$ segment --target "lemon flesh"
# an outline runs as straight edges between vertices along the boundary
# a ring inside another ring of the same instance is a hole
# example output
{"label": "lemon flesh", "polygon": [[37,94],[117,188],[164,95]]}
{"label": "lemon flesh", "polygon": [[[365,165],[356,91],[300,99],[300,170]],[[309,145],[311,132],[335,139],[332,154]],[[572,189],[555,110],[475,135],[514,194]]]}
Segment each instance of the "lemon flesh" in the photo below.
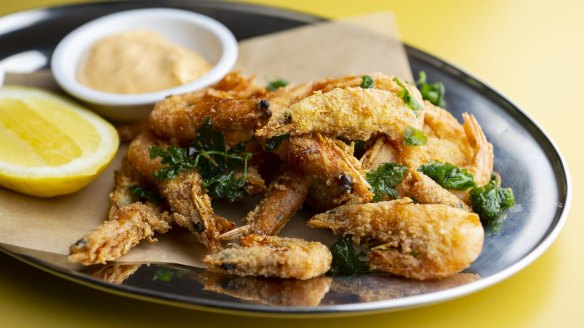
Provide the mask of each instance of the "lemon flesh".
{"label": "lemon flesh", "polygon": [[49,197],[75,192],[87,185],[110,163],[118,149],[119,142],[117,133],[112,125],[95,114],[77,105],[51,93],[39,89],[7,86],[0,89],[0,186],[20,192],[36,196]]}

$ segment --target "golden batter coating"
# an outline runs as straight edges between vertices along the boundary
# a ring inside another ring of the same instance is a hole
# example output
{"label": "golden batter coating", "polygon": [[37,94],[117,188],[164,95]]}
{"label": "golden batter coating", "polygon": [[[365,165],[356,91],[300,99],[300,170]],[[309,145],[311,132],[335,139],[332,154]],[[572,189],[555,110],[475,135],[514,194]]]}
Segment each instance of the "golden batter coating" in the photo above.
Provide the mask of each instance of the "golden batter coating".
{"label": "golden batter coating", "polygon": [[271,137],[288,133],[293,136],[301,135],[313,132],[320,132],[335,137],[342,137],[348,140],[368,140],[374,135],[382,133],[403,144],[403,134],[406,127],[410,126],[417,127],[419,124],[414,113],[397,94],[388,91],[376,89],[348,88],[344,89],[338,88],[325,93],[319,91],[291,106],[289,110],[276,120],[272,120],[263,128],[255,132],[257,135]]}
{"label": "golden batter coating", "polygon": [[424,110],[424,126],[423,130],[427,138],[427,143],[424,149],[429,159],[450,163],[456,166],[466,169],[474,175],[474,179],[478,186],[482,186],[488,184],[493,171],[493,163],[494,157],[492,144],[488,142],[482,129],[473,115],[466,113],[462,113],[463,121],[462,125],[447,111],[443,109],[426,102],[426,110]]}
{"label": "golden batter coating", "polygon": [[272,116],[269,121],[270,122],[280,118],[290,107],[305,98],[313,94],[315,90],[315,82],[308,82],[306,83],[295,84],[280,88],[270,93],[266,96],[270,103],[270,109],[272,112]]}
{"label": "golden batter coating", "polygon": [[404,277],[422,280],[446,277],[467,268],[479,255],[483,247],[484,232],[477,214],[441,204],[414,204],[408,197],[393,201],[342,206],[324,213],[316,215],[309,220],[308,225],[313,228],[329,228],[336,234],[351,235],[355,243],[368,243],[380,245],[373,248],[369,255],[371,269],[388,272]]}
{"label": "golden batter coating", "polygon": [[255,80],[255,76],[244,77],[239,71],[234,71],[229,73],[213,86],[206,90],[218,97],[238,99],[255,98],[263,97],[267,91],[264,87],[257,85]]}
{"label": "golden batter coating", "polygon": [[[348,75],[350,76],[345,76],[330,78],[325,78],[321,80],[289,85],[275,90],[275,91],[268,93],[267,97],[271,104],[270,109],[273,114],[270,120],[270,124],[277,124],[276,121],[281,119],[285,112],[289,110],[290,107],[307,97],[311,96],[315,91],[328,92],[335,88],[339,88],[356,87],[360,85],[362,78],[354,75]],[[262,135],[261,131],[258,136]]]}
{"label": "golden batter coating", "polygon": [[[448,205],[463,209],[467,211],[471,211],[470,207],[450,191],[445,189],[433,180],[415,169],[409,169],[402,181],[397,187],[400,197],[408,197],[414,199],[418,202],[424,204],[441,204]],[[399,155],[396,150],[385,137],[381,137],[376,140],[374,145],[367,150],[361,160],[365,169],[374,170],[384,163],[400,163]]]}
{"label": "golden batter coating", "polygon": [[110,206],[106,220],[112,220],[115,216],[115,212],[120,208],[131,204],[139,200],[130,189],[131,186],[143,186],[147,184],[146,179],[131,165],[126,157],[123,158],[121,168],[114,173],[114,190],[109,194]]}
{"label": "golden batter coating", "polygon": [[120,142],[124,143],[128,143],[132,141],[135,137],[142,133],[147,131],[149,128],[149,123],[147,119],[144,120],[128,123],[121,124],[116,126],[117,131],[120,139]]}
{"label": "golden batter coating", "polygon": [[[360,87],[363,80],[363,75],[345,75],[347,76],[330,77],[319,80],[290,85],[276,90],[268,94],[268,98],[271,104],[270,108],[273,114],[269,121],[268,125],[272,126],[276,126],[280,125],[282,120],[288,116],[284,113],[293,105],[317,92],[326,93],[338,88],[343,89]],[[403,89],[393,81],[394,76],[387,75],[380,73],[372,73],[368,75],[374,80],[374,89],[385,90],[397,95]],[[404,85],[411,95],[420,102],[423,101],[419,92],[413,85],[405,83]],[[258,136],[266,136],[266,130],[261,128],[258,132]]]}
{"label": "golden batter coating", "polygon": [[167,201],[175,215],[181,215],[187,218],[193,223],[194,233],[198,240],[212,252],[216,252],[222,248],[219,238],[220,234],[215,221],[215,217],[210,198],[204,191],[202,185],[202,179],[196,171],[190,171],[186,172],[181,172],[175,179],[163,180],[159,182],[159,189],[161,194]]}
{"label": "golden batter coating", "polygon": [[[312,186],[310,187],[307,199],[307,203],[314,209],[320,212],[326,211],[344,204],[356,204],[362,202],[355,195],[347,194],[347,190],[343,188],[340,184],[335,184],[327,183],[326,177],[321,177],[316,179]],[[399,154],[395,148],[392,147],[386,136],[381,136],[375,140],[372,144],[365,152],[360,160],[360,166],[363,171],[368,171],[373,170],[384,163],[398,163]]]}
{"label": "golden batter coating", "polygon": [[158,181],[151,175],[164,167],[160,162],[160,158],[150,159],[150,147],[156,147],[167,148],[170,144],[148,131],[137,136],[130,144],[126,156],[130,164],[145,178],[152,183],[156,183]]}
{"label": "golden batter coating", "polygon": [[84,265],[99,264],[104,264],[109,261],[113,261],[126,254],[142,240],[145,239],[150,242],[157,241],[153,237],[155,233],[165,233],[171,228],[169,223],[170,219],[166,213],[161,214],[151,207],[139,202],[118,209],[115,213],[114,217],[108,220],[91,232],[83,237],[70,247],[70,254],[67,261],[74,263],[80,263]]}
{"label": "golden batter coating", "polygon": [[157,135],[177,138],[183,140],[192,140],[196,135],[196,130],[203,126],[206,119],[210,119],[214,128],[226,130],[252,129],[262,125],[271,115],[268,101],[260,99],[225,99],[208,95],[192,100],[189,94],[179,96],[172,96],[156,104],[150,116],[151,127]]}
{"label": "golden batter coating", "polygon": [[327,185],[333,186],[337,185],[342,187],[345,191],[345,194],[354,194],[358,196],[360,202],[364,203],[370,201],[373,197],[369,184],[365,179],[361,164],[352,154],[353,150],[341,141],[325,137],[319,134],[314,134],[295,137],[291,138],[288,148],[288,162],[291,166],[303,171],[315,178],[325,181]]}
{"label": "golden batter coating", "polygon": [[[266,192],[267,188],[265,182],[260,173],[257,166],[248,166],[247,174],[245,178],[245,182],[244,189],[248,195],[252,195],[259,194]],[[237,176],[238,178],[242,176],[244,172],[238,172]]]}
{"label": "golden batter coating", "polygon": [[488,142],[486,137],[481,127],[473,114],[463,113],[462,116],[464,121],[463,126],[470,145],[473,151],[472,161],[470,165],[466,167],[468,171],[474,175],[474,179],[478,186],[483,186],[489,183],[493,170],[494,153],[492,144]]}
{"label": "golden batter coating", "polygon": [[323,212],[345,204],[356,204],[360,203],[358,196],[351,194],[347,194],[346,190],[340,185],[327,185],[325,181],[318,179],[316,179],[310,187],[306,200],[307,205],[318,212]]}
{"label": "golden batter coating", "polygon": [[424,174],[415,170],[409,170],[407,174],[397,188],[401,196],[412,198],[422,204],[442,204],[462,209],[468,212],[473,210],[455,195]]}
{"label": "golden batter coating", "polygon": [[[327,78],[314,82],[314,90],[317,91],[328,92],[336,88],[343,88],[360,87],[362,84],[364,75],[356,75],[352,74],[338,77]],[[399,93],[403,89],[394,80],[395,76],[376,72],[367,74],[373,81],[372,88],[388,91],[394,93]],[[417,100],[421,102],[422,100],[421,95],[415,86],[404,82],[403,84],[410,94]]]}
{"label": "golden batter coating", "polygon": [[272,236],[263,236],[252,234],[241,238],[241,245],[237,245],[214,254],[207,255],[204,260],[210,270],[242,276],[254,276],[290,278],[305,280],[322,275],[329,270],[332,259],[332,255],[326,246],[318,242],[309,242],[301,239]]}
{"label": "golden batter coating", "polygon": [[309,176],[286,168],[276,176],[270,184],[269,188],[265,196],[260,202],[243,220],[247,225],[231,231],[226,234],[221,236],[222,239],[234,239],[246,234],[252,233],[262,235],[276,235],[303,205],[310,185],[313,179]]}
{"label": "golden batter coating", "polygon": [[424,125],[423,130],[427,138],[427,143],[425,146],[426,153],[430,159],[443,162],[446,161],[456,166],[461,167],[467,165],[472,154],[472,151],[463,127],[454,116],[447,111],[428,102],[425,102],[424,121]]}
{"label": "golden batter coating", "polygon": [[398,150],[395,148],[385,136],[383,136],[376,139],[375,143],[364,153],[360,160],[362,164],[363,169],[368,170],[374,170],[378,168],[381,164],[388,163],[402,163]]}
{"label": "golden batter coating", "polygon": [[214,87],[190,93],[170,96],[163,100],[156,103],[149,119],[152,130],[159,136],[176,138],[182,140],[192,140],[196,135],[196,130],[202,126],[206,119],[211,119],[213,127],[225,131],[230,131],[256,128],[264,124],[271,116],[269,101],[264,97],[265,89],[257,86],[253,79],[246,79],[237,73],[231,73],[218,83]]}

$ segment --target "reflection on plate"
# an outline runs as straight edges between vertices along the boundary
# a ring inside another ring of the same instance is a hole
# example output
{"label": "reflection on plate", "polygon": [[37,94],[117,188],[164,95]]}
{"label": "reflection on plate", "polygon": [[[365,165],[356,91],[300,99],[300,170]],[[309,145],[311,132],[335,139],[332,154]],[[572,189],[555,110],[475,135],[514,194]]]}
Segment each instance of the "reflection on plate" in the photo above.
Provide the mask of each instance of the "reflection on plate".
{"label": "reflection on plate", "polygon": [[[563,159],[545,133],[524,113],[512,103],[481,82],[449,64],[411,47],[406,47],[413,73],[423,70],[434,79],[444,82],[447,90],[446,100],[450,111],[459,119],[462,112],[472,112],[481,123],[489,140],[493,143],[497,160],[494,168],[504,176],[505,184],[514,190],[517,204],[508,214],[507,220],[499,232],[486,237],[483,253],[468,270],[451,278],[439,281],[421,282],[402,280],[389,275],[371,274],[348,277],[325,277],[302,282],[296,281],[230,277],[208,273],[196,268],[153,264],[137,265],[114,264],[107,266],[83,268],[66,264],[61,258],[0,245],[0,250],[42,269],[84,284],[134,297],[195,308],[260,315],[268,313],[288,316],[362,312],[399,309],[442,301],[470,293],[500,281],[522,269],[543,253],[556,238],[566,219],[571,197],[571,187]],[[11,45],[0,49],[0,60],[21,53],[36,51],[49,55],[59,40],[72,29],[94,18],[117,11],[158,6],[177,7],[202,13],[223,22],[240,39],[269,33],[319,21],[311,16],[269,8],[231,3],[203,2],[190,3],[171,1],[137,1],[79,5],[23,12],[7,18],[0,18],[0,44]]]}
{"label": "reflection on plate", "polygon": [[425,281],[417,281],[405,279],[382,273],[341,277],[319,277],[306,280],[248,277],[241,277],[212,272],[198,268],[141,264],[128,264],[114,263],[106,265],[97,265],[79,270],[95,278],[117,286],[124,283],[133,284],[133,280],[140,279],[142,286],[152,285],[165,286],[172,288],[201,289],[212,293],[216,296],[227,296],[237,302],[283,307],[315,307],[325,305],[336,305],[349,303],[363,303],[381,301],[431,293],[463,285],[480,279],[479,275],[471,273],[459,273],[445,279]]}

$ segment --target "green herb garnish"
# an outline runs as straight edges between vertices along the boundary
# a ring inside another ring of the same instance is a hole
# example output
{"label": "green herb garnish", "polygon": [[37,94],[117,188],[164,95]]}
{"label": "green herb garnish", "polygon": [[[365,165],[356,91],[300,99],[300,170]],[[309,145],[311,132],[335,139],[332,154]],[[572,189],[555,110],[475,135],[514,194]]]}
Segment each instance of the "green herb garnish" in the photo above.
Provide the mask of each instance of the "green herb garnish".
{"label": "green herb garnish", "polygon": [[[212,121],[210,118],[206,118],[200,128],[196,130],[195,140],[193,142],[191,148],[195,150],[217,151],[222,152],[226,151],[226,148],[224,134],[220,131],[212,129]],[[189,153],[194,150],[189,149]]]}
{"label": "green herb garnish", "polygon": [[403,83],[396,77],[395,78],[394,76],[393,81],[400,86],[402,90],[398,93],[398,96],[403,100],[405,104],[409,107],[415,112],[417,113],[418,109],[419,110],[425,109],[424,108],[423,104],[419,103],[414,97],[413,98],[409,91]]}
{"label": "green herb garnish", "polygon": [[270,91],[274,91],[282,87],[288,86],[289,82],[283,79],[279,78],[274,80],[268,82],[267,89]]}
{"label": "green herb garnish", "polygon": [[482,187],[471,190],[470,195],[473,211],[478,214],[485,229],[491,231],[498,231],[503,222],[504,218],[501,216],[504,212],[515,204],[515,201],[513,191],[509,188],[500,188],[499,181],[495,175],[492,175],[490,183]]}
{"label": "green herb garnish", "polygon": [[422,98],[428,101],[437,106],[444,108],[446,104],[444,100],[445,90],[443,82],[427,83],[426,77],[427,78],[425,71],[421,71],[420,70],[418,80],[415,82],[422,96]]}
{"label": "green herb garnish", "polygon": [[284,140],[286,140],[290,138],[290,134],[283,134],[281,135],[276,136],[269,138],[267,138],[265,144],[264,149],[269,152],[270,152],[278,148]]}
{"label": "green herb garnish", "polygon": [[[150,147],[150,159],[162,157],[161,163],[167,165],[153,174],[156,179],[173,179],[181,172],[196,169],[203,179],[203,186],[211,197],[225,199],[231,202],[241,199],[244,195],[242,190],[247,176],[247,164],[251,154],[245,151],[245,144],[239,144],[227,150],[223,133],[212,129],[211,119],[207,119],[201,128],[197,129],[195,141],[186,149],[173,145],[165,149],[158,147]],[[235,170],[243,170],[243,175],[235,174]]]}
{"label": "green herb garnish", "polygon": [[366,89],[373,88],[375,84],[375,83],[372,77],[368,75],[363,75],[362,77],[362,81],[360,85],[361,88]]}
{"label": "green herb garnish", "polygon": [[139,200],[144,201],[149,201],[155,204],[160,204],[161,202],[161,198],[157,191],[152,190],[144,187],[131,185],[133,186],[129,186],[129,189]]}
{"label": "green herb garnish", "polygon": [[172,281],[175,278],[180,278],[184,276],[184,272],[168,268],[161,268],[157,270],[156,270],[153,277],[153,281],[159,281],[167,283]]}
{"label": "green herb garnish", "polygon": [[237,178],[234,171],[232,171],[227,173],[214,176],[208,179],[203,179],[203,187],[208,190],[209,196],[213,198],[220,198],[228,200],[229,202],[233,202],[243,198],[243,187],[245,184],[245,180]]}
{"label": "green herb garnish", "polygon": [[368,263],[360,260],[353,246],[351,236],[343,236],[336,241],[330,248],[332,255],[331,269],[328,271],[327,275],[334,276],[343,276],[369,272]]}
{"label": "green herb garnish", "polygon": [[417,170],[428,176],[444,188],[448,189],[463,190],[475,187],[477,187],[473,179],[473,175],[464,169],[461,169],[449,163],[442,163],[433,161],[431,162],[420,166]]}
{"label": "green herb garnish", "polygon": [[427,138],[424,133],[420,130],[411,126],[409,126],[405,128],[404,133],[404,143],[405,145],[416,146],[422,146],[426,144],[427,140]]}
{"label": "green herb garnish", "polygon": [[168,165],[160,169],[152,174],[154,178],[161,180],[175,178],[179,173],[191,170],[195,168],[195,162],[188,155],[186,149],[174,145],[172,145],[165,149],[161,147],[153,146],[149,148],[150,154],[150,159],[154,159],[158,157],[162,157],[161,164]]}
{"label": "green herb garnish", "polygon": [[377,202],[383,200],[388,195],[394,198],[398,198],[399,194],[395,188],[402,180],[407,169],[406,167],[396,163],[385,163],[380,165],[377,169],[371,171],[366,174],[366,180],[372,187],[372,191],[374,194],[373,202]]}

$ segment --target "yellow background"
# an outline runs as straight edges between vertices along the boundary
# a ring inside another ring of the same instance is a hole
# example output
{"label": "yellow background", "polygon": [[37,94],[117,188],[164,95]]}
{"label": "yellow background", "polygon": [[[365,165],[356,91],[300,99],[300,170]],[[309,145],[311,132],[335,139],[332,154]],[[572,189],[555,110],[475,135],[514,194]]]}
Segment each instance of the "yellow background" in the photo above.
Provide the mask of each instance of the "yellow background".
{"label": "yellow background", "polygon": [[[491,85],[514,101],[540,123],[559,147],[570,167],[574,189],[572,209],[567,224],[557,240],[544,255],[527,268],[509,279],[482,291],[446,303],[398,312],[334,319],[287,320],[250,318],[180,309],[107,294],[52,276],[0,253],[0,327],[165,327],[169,326],[262,327],[319,327],[335,324],[338,328],[347,327],[584,327],[584,310],[580,296],[584,295],[584,204],[581,193],[584,182],[584,110],[580,100],[584,90],[584,22],[584,2],[563,0],[420,1],[416,0],[373,1],[337,0],[316,1],[272,0],[257,0],[252,2],[293,9],[332,18],[389,10],[396,14],[399,30],[404,41],[457,65]],[[0,0],[0,15],[34,7],[75,2],[70,0]]]}

